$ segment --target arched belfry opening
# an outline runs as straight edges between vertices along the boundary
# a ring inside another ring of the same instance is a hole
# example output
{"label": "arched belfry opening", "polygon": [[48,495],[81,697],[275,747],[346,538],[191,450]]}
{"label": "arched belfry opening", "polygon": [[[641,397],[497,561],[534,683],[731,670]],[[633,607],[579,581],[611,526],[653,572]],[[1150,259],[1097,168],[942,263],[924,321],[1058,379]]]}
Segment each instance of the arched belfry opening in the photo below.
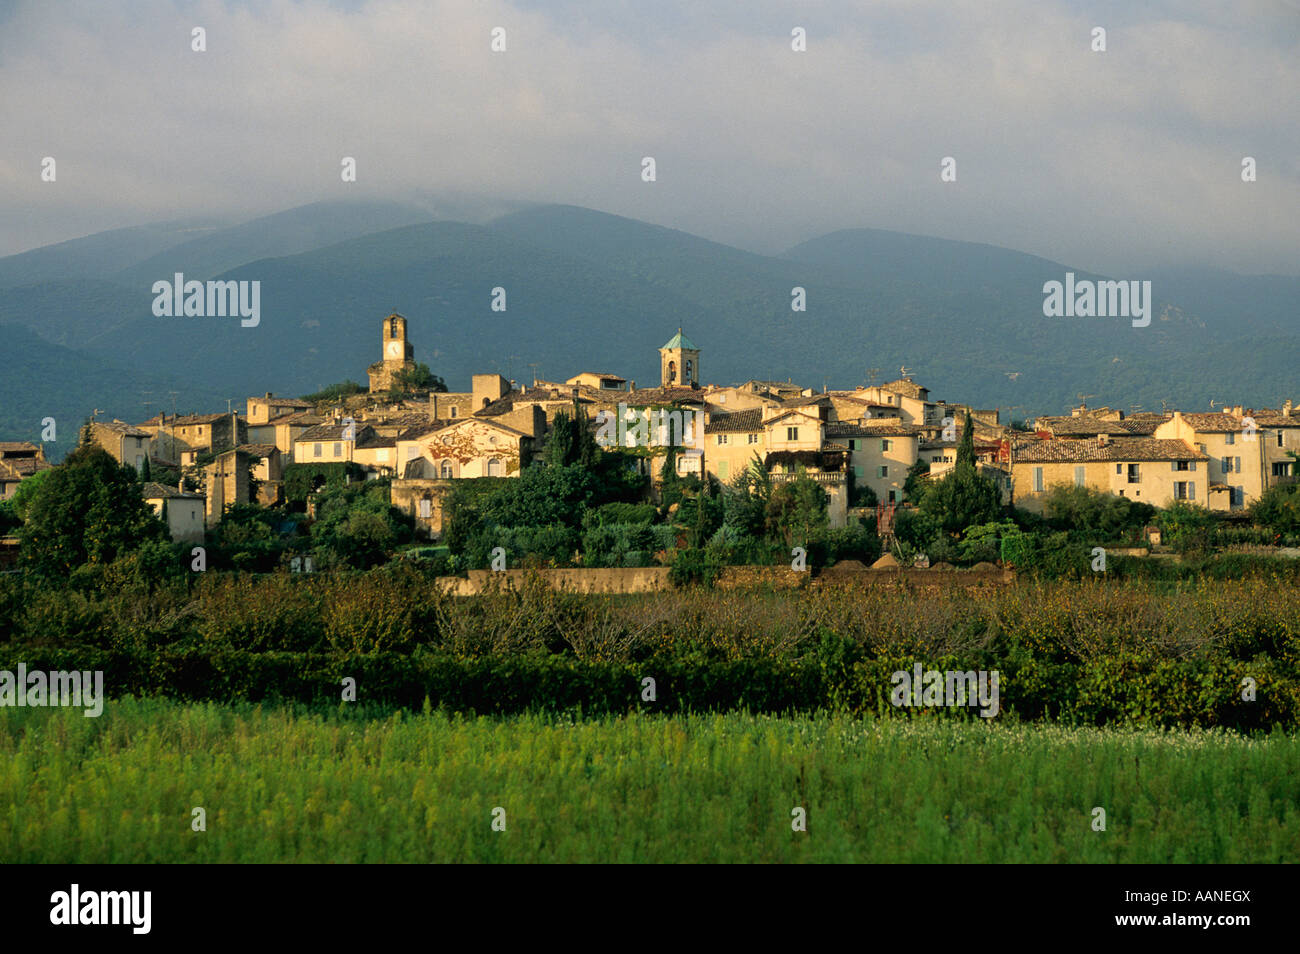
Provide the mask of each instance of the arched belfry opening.
{"label": "arched belfry opening", "polygon": [[664,346],[659,349],[661,357],[661,387],[699,387],[699,350],[683,333],[681,328]]}

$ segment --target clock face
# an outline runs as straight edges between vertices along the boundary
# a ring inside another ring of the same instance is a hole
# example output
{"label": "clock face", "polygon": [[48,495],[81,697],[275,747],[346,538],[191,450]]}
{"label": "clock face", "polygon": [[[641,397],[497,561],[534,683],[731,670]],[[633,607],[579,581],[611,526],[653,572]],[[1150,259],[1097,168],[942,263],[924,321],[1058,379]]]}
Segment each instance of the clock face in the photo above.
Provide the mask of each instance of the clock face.
{"label": "clock face", "polygon": [[397,358],[402,356],[402,346],[400,342],[396,341],[391,341],[387,347],[389,357]]}

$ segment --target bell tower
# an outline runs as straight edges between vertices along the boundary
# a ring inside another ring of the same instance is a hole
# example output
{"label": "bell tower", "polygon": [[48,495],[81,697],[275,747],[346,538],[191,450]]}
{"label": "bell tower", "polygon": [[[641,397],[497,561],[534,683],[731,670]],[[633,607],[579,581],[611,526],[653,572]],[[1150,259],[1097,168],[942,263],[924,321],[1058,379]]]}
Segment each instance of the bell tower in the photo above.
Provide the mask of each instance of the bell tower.
{"label": "bell tower", "polygon": [[700,352],[679,328],[678,333],[663,346],[659,350],[661,358],[661,387],[688,387],[697,388],[699,384],[699,358]]}
{"label": "bell tower", "polygon": [[389,391],[393,385],[393,378],[399,371],[414,365],[414,349],[407,339],[407,319],[396,312],[382,320],[381,345],[381,361],[369,367],[370,392]]}

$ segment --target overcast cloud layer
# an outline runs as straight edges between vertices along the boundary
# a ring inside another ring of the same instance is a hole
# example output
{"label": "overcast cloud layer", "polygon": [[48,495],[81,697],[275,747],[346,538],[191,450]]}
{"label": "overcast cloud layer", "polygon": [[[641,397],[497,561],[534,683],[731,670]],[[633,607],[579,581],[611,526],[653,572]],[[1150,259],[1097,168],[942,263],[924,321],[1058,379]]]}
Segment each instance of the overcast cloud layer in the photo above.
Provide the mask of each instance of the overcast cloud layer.
{"label": "overcast cloud layer", "polygon": [[[0,255],[111,228],[212,214],[245,218],[328,198],[451,194],[577,204],[666,225],[767,253],[839,228],[874,227],[1003,245],[1105,273],[1136,277],[1146,265],[1202,264],[1250,273],[1300,270],[1300,2],[1197,3],[933,2],[542,2],[378,0],[366,3],[0,2]],[[358,183],[340,181],[342,156],[357,157]],[[1089,51],[1092,27],[1106,27],[1108,52]],[[43,156],[57,158],[57,183],[39,181]],[[957,183],[939,181],[943,156],[957,158]],[[1241,182],[1242,156],[1258,160],[1258,182]],[[506,28],[507,53],[490,52],[490,29]],[[641,181],[641,157],[656,158],[658,182]],[[207,53],[189,50],[194,26],[207,30]],[[807,53],[790,50],[795,26],[807,29]]]}

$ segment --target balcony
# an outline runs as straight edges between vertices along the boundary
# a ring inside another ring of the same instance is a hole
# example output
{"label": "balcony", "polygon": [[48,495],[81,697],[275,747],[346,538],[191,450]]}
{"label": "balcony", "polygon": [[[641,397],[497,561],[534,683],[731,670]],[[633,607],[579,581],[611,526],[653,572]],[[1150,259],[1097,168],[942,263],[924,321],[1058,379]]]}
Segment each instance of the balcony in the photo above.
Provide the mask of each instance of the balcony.
{"label": "balcony", "polygon": [[805,474],[789,473],[775,473],[769,474],[772,484],[781,484],[794,481],[803,476],[808,478],[820,484],[831,486],[838,486],[846,483],[846,475],[842,472],[810,472]]}

